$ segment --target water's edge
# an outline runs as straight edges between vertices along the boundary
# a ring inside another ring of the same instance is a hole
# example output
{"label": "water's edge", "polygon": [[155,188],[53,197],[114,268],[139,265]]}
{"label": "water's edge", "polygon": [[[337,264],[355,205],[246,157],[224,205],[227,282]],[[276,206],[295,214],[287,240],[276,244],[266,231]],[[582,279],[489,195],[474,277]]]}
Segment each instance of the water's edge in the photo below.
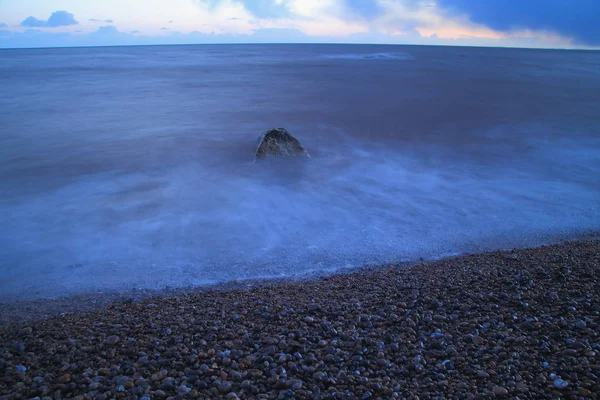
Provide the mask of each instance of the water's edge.
{"label": "water's edge", "polygon": [[92,292],[62,297],[28,300],[0,301],[0,327],[18,327],[38,321],[54,317],[60,317],[64,315],[98,311],[119,303],[130,303],[154,300],[158,302],[165,298],[171,298],[193,293],[206,293],[228,291],[243,291],[255,288],[278,285],[300,285],[307,282],[324,279],[332,276],[347,275],[390,268],[408,268],[429,263],[452,259],[459,259],[477,254],[506,253],[513,253],[528,249],[563,244],[596,240],[600,240],[600,232],[592,232],[584,234],[559,238],[532,246],[528,245],[477,252],[466,252],[461,254],[443,257],[367,265],[337,269],[281,278],[276,277],[241,280],[240,279],[212,284],[177,288],[171,288],[167,287],[161,290],[141,290],[102,292]]}

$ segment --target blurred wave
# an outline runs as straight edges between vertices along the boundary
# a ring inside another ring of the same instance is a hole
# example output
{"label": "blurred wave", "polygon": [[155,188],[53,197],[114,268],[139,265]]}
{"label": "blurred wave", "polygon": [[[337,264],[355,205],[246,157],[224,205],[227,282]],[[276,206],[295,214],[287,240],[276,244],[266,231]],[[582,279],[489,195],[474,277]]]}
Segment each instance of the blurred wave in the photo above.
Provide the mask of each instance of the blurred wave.
{"label": "blurred wave", "polygon": [[[177,287],[260,277],[282,277],[366,264],[432,258],[472,251],[531,245],[598,230],[600,226],[600,115],[597,111],[600,86],[599,52],[399,46],[295,45],[244,45],[20,50],[0,51],[0,121],[0,300],[55,297],[84,292]],[[256,139],[266,128],[285,126],[312,153],[310,160],[270,160],[253,164]],[[366,62],[348,62],[348,57],[368,57]]]}

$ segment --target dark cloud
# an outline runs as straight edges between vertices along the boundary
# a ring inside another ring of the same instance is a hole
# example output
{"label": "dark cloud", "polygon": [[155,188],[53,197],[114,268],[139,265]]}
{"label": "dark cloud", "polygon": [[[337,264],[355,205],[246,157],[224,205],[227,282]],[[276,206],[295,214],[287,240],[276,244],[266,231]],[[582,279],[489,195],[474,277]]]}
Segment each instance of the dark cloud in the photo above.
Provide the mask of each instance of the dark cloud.
{"label": "dark cloud", "polygon": [[0,28],[5,28],[9,26],[5,23],[0,23]]}
{"label": "dark cloud", "polygon": [[106,23],[110,23],[111,25],[114,21],[111,19],[105,19],[104,22]]}
{"label": "dark cloud", "polygon": [[600,45],[600,23],[598,19],[600,12],[600,0],[437,0],[437,6],[456,13],[467,13],[473,22],[483,24],[493,29],[501,31],[509,31],[519,29],[548,30],[574,39],[578,44],[595,45]]}
{"label": "dark cloud", "polygon": [[165,31],[169,30],[169,28],[163,27],[161,27],[160,30]]}
{"label": "dark cloud", "polygon": [[89,19],[88,21],[93,22],[101,22],[101,20],[99,19],[91,18],[93,19]]}
{"label": "dark cloud", "polygon": [[73,14],[69,13],[65,11],[55,11],[46,21],[40,20],[32,16],[25,19],[20,25],[24,27],[50,27],[50,28],[66,26],[77,25],[78,23],[75,19]]}

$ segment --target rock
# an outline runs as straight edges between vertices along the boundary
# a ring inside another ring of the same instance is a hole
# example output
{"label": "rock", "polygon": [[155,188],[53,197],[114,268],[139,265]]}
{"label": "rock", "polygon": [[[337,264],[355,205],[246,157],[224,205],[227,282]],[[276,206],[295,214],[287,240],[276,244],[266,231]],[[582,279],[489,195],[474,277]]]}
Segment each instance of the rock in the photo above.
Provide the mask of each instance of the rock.
{"label": "rock", "polygon": [[17,365],[16,368],[18,372],[22,373],[27,371],[27,368],[25,366],[21,365]]}
{"label": "rock", "polygon": [[69,383],[71,381],[72,377],[70,374],[64,374],[66,375],[62,375],[59,379],[59,382],[62,383]]}
{"label": "rock", "polygon": [[297,156],[310,157],[310,155],[297,139],[292,136],[285,128],[276,128],[267,131],[258,138],[258,146],[255,155],[255,160],[267,157],[268,156]]}

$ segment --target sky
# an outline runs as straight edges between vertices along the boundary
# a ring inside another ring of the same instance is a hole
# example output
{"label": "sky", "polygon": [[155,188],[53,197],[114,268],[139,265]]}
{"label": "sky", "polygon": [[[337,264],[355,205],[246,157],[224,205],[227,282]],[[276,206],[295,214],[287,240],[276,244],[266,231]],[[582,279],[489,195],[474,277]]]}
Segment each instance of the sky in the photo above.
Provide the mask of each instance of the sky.
{"label": "sky", "polygon": [[600,48],[600,0],[0,0],[0,48],[154,44],[229,43],[361,43],[455,45],[555,48]]}

